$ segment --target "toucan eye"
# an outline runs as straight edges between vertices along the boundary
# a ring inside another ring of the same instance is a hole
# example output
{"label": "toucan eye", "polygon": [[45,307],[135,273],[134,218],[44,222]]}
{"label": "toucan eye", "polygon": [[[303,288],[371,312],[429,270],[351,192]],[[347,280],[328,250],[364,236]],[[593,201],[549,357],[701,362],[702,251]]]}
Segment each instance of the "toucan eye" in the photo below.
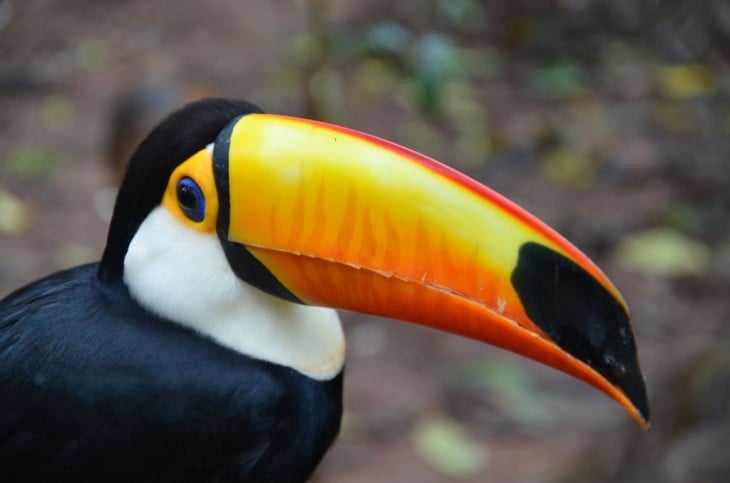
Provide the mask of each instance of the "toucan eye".
{"label": "toucan eye", "polygon": [[201,222],[205,217],[205,198],[202,191],[195,181],[188,177],[183,177],[178,183],[176,191],[178,202],[180,207],[187,217],[196,222]]}

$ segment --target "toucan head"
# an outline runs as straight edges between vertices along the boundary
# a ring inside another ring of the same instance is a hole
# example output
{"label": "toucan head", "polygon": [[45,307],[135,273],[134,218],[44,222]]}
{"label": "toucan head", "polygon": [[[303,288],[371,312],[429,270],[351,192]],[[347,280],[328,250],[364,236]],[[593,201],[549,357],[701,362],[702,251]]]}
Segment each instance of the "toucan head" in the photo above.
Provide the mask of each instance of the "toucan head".
{"label": "toucan head", "polygon": [[249,356],[291,366],[312,377],[324,379],[335,376],[343,368],[344,340],[334,309],[344,309],[416,323],[490,343],[541,362],[584,380],[614,398],[643,426],[648,426],[649,408],[625,300],[599,268],[569,242],[523,209],[476,181],[424,155],[367,134],[313,120],[266,114],[254,105],[240,101],[210,99],[188,105],[162,122],[141,144],[130,163],[118,197],[98,278],[105,283],[122,282],[141,305],[162,317],[179,322]]}

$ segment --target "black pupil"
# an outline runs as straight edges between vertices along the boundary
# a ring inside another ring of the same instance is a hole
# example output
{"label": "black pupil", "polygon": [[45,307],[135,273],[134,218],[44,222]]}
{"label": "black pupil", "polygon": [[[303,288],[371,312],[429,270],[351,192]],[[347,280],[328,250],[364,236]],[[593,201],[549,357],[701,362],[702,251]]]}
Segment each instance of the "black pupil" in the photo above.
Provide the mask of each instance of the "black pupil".
{"label": "black pupil", "polygon": [[177,188],[177,194],[179,202],[184,209],[191,210],[196,210],[198,202],[196,194],[192,188],[183,184],[179,184]]}

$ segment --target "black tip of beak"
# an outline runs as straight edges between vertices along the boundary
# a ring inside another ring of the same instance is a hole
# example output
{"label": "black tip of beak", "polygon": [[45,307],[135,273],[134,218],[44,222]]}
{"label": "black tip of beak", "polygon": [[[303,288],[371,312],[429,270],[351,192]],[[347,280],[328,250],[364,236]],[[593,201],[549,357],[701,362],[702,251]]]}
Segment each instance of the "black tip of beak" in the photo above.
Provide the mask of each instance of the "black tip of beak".
{"label": "black tip of beak", "polygon": [[540,244],[529,242],[520,247],[517,266],[512,275],[512,283],[529,317],[560,347],[595,370],[613,384],[621,389],[632,403],[647,424],[649,420],[649,407],[644,378],[639,364],[635,342],[629,323],[628,315],[622,304],[592,276],[580,266],[560,253]]}

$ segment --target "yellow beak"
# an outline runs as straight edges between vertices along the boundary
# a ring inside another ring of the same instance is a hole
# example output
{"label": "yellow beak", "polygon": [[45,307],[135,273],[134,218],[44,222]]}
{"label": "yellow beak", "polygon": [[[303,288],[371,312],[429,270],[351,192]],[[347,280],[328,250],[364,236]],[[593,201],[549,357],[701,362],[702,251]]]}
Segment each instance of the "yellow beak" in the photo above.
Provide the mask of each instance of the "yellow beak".
{"label": "yellow beak", "polygon": [[244,247],[274,280],[263,288],[294,301],[384,316],[424,325],[493,344],[541,362],[584,380],[614,398],[643,426],[648,427],[648,402],[625,302],[611,282],[585,255],[546,225],[494,191],[440,163],[408,149],[356,131],[309,120],[265,114],[250,114],[233,121],[219,136],[214,147],[215,169],[220,207],[218,233],[221,239]]}

